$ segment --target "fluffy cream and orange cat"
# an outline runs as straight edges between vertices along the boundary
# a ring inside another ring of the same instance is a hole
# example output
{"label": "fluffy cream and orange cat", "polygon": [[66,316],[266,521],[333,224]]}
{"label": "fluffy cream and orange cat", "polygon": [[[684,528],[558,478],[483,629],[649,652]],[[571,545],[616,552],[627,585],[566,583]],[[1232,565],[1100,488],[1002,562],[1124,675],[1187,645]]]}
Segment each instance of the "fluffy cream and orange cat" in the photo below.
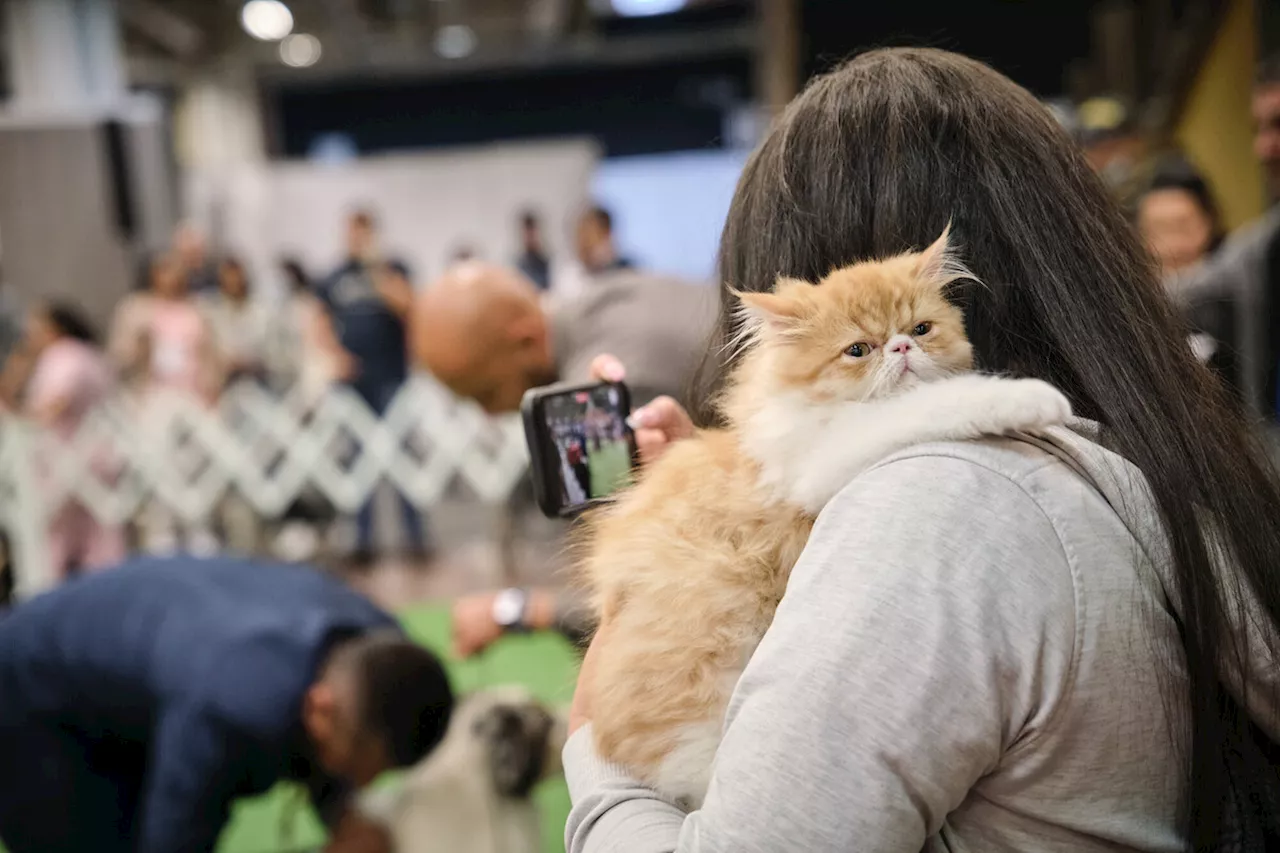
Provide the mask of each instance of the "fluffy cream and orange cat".
{"label": "fluffy cream and orange cat", "polygon": [[971,275],[953,255],[946,232],[926,250],[836,270],[817,284],[781,279],[772,293],[741,293],[745,352],[720,403],[727,425],[675,444],[642,474],[638,484],[585,522],[583,572],[601,617],[609,626],[609,641],[598,650],[592,727],[600,755],[627,766],[648,784],[692,807],[704,796],[730,693],[769,624],[818,511],[860,472],[902,448],[925,442],[1040,429],[1063,422],[1071,415],[1067,398],[1045,382],[975,374],[961,312],[943,297],[946,284]]}

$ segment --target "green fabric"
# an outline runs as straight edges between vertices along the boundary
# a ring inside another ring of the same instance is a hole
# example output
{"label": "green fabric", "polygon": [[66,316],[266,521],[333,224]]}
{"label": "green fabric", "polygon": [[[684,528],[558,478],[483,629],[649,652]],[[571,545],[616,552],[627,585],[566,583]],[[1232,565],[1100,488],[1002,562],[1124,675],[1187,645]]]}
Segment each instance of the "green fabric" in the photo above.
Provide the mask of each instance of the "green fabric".
{"label": "green fabric", "polygon": [[[506,637],[481,656],[465,661],[454,660],[449,654],[451,634],[450,611],[444,604],[414,607],[399,614],[407,633],[445,658],[455,692],[462,693],[483,688],[515,683],[527,686],[540,700],[566,707],[572,696],[579,656],[568,642],[555,634]],[[324,832],[299,787],[281,784],[264,796],[238,802],[217,847],[217,853],[290,853],[315,849],[324,843]],[[570,805],[564,779],[558,778],[542,784],[534,793],[543,818],[543,850],[547,853],[563,853],[563,829]]]}

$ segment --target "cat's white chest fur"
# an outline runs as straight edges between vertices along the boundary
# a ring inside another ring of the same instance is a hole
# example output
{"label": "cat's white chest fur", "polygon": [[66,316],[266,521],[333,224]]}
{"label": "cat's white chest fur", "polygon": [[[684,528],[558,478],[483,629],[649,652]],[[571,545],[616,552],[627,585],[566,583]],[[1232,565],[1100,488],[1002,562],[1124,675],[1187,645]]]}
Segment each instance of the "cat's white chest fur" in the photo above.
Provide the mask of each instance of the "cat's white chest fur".
{"label": "cat's white chest fur", "polygon": [[1007,378],[969,373],[925,383],[889,397],[860,402],[814,402],[799,390],[773,395],[739,426],[744,448],[761,467],[761,485],[774,496],[815,515],[858,474],[897,451],[922,443],[963,440],[1015,432],[1034,432],[1065,423],[1071,416],[1070,403],[1060,391],[1040,380]]}

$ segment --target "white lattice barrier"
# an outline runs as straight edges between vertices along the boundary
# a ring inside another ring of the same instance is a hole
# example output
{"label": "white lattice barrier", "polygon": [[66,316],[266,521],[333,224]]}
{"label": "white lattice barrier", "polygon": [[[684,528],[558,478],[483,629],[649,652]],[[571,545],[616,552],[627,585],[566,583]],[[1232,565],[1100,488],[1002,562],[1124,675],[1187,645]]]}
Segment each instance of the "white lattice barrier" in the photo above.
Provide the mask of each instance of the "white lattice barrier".
{"label": "white lattice barrier", "polygon": [[47,585],[46,531],[49,514],[69,500],[77,500],[104,523],[119,524],[135,517],[148,502],[157,503],[186,523],[205,523],[232,489],[264,517],[277,517],[311,487],[344,512],[355,512],[385,478],[419,507],[428,508],[460,480],[484,503],[505,502],[527,466],[527,453],[517,418],[490,419],[471,403],[460,401],[429,378],[418,376],[404,386],[381,419],[350,389],[336,387],[317,400],[305,401],[294,395],[280,397],[245,381],[229,389],[214,408],[178,395],[135,400],[122,395],[90,414],[69,441],[20,419],[7,419],[0,433],[0,517],[12,540],[20,594],[28,594]]}

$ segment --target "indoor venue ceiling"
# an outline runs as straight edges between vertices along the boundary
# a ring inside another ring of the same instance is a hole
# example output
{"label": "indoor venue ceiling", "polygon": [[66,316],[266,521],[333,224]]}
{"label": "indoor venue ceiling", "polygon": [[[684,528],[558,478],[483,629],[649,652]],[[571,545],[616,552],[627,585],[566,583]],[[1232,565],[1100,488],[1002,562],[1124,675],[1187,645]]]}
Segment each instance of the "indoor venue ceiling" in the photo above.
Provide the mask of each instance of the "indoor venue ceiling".
{"label": "indoor venue ceiling", "polygon": [[[417,74],[449,69],[451,63],[508,61],[531,52],[551,53],[559,60],[576,52],[590,54],[594,44],[635,33],[652,39],[663,34],[664,25],[625,17],[618,13],[680,7],[676,15],[664,16],[667,33],[705,21],[716,27],[722,21],[746,17],[747,0],[284,0],[293,16],[293,32],[314,35],[323,49],[323,59],[308,71],[316,76],[405,71]],[[241,25],[242,0],[120,0],[121,20],[133,79],[155,82],[207,65],[249,64],[268,74],[281,65],[277,44],[254,40]]]}

